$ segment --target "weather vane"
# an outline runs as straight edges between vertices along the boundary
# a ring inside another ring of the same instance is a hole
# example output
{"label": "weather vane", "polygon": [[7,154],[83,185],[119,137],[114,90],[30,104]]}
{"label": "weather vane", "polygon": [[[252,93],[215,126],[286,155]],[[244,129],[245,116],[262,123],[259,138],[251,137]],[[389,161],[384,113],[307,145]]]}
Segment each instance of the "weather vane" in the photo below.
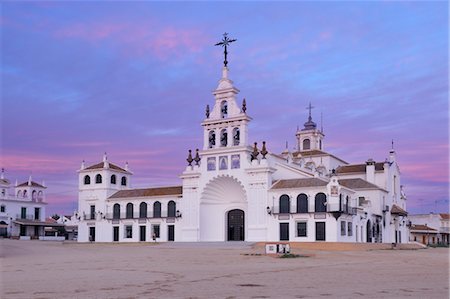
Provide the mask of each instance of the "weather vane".
{"label": "weather vane", "polygon": [[215,46],[220,46],[224,47],[224,65],[226,68],[228,63],[227,58],[227,54],[228,54],[227,50],[227,46],[229,46],[229,44],[236,41],[236,39],[232,39],[228,38],[228,33],[225,32],[223,35],[223,38],[221,42],[215,44]]}

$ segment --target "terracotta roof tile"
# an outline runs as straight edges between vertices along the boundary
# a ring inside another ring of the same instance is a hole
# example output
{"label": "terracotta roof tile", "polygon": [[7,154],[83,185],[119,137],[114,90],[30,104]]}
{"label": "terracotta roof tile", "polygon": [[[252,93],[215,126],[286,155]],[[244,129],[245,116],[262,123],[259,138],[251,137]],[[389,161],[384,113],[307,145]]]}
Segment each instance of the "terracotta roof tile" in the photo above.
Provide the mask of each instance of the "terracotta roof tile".
{"label": "terracotta roof tile", "polygon": [[[104,162],[100,162],[100,163],[95,164],[85,168],[84,170],[89,170],[104,169]],[[109,168],[115,170],[125,172],[129,173],[126,170],[114,164],[109,162]]]}
{"label": "terracotta roof tile", "polygon": [[431,228],[426,225],[413,224],[412,226],[411,224],[410,230],[422,230],[437,231],[436,229]]}
{"label": "terracotta roof tile", "polygon": [[394,203],[391,209],[391,214],[397,214],[402,216],[406,216],[407,214],[408,213],[397,205],[395,204]]}
{"label": "terracotta roof tile", "polygon": [[321,179],[315,178],[304,178],[300,179],[296,179],[280,180],[275,183],[272,187],[271,189],[288,189],[292,188],[313,187],[327,186],[328,182]]}
{"label": "terracotta roof tile", "polygon": [[450,218],[450,214],[440,213],[441,218],[447,220],[449,220]]}
{"label": "terracotta roof tile", "polygon": [[169,195],[175,196],[182,195],[182,186],[175,186],[173,187],[164,187],[152,188],[140,189],[122,190],[117,192],[111,196],[110,195],[109,199],[122,198],[143,197],[160,196],[171,196]]}
{"label": "terracotta roof tile", "polygon": [[[40,184],[33,181],[31,183],[32,188],[33,187],[46,188],[46,187]],[[25,183],[22,183],[16,186],[19,187],[26,187],[28,186],[28,182],[23,182]]]}
{"label": "terracotta roof tile", "polygon": [[378,186],[360,178],[356,178],[352,179],[340,179],[338,180],[339,184],[348,188],[353,189],[378,189],[385,190]]}
{"label": "terracotta roof tile", "polygon": [[0,183],[3,184],[9,184],[10,182],[6,179],[0,179]]}
{"label": "terracotta roof tile", "polygon": [[[366,164],[351,164],[353,165],[348,165],[340,166],[336,169],[336,173],[339,174],[349,173],[366,172]],[[384,162],[379,162],[375,163],[375,171],[380,171],[384,170]]]}

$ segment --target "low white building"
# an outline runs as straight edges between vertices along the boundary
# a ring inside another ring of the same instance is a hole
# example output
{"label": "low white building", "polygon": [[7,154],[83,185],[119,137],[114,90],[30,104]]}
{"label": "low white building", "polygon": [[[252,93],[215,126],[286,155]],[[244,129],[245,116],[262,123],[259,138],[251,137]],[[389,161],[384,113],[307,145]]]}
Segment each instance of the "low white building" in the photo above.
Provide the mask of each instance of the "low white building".
{"label": "low white building", "polygon": [[228,67],[223,67],[221,80],[214,92],[214,104],[212,109],[206,108],[206,116],[201,124],[203,131],[203,143],[200,150],[189,151],[187,168],[180,175],[182,183],[178,186],[131,189],[132,174],[127,165],[121,167],[109,162],[105,154],[102,162],[86,167],[83,162],[79,174],[79,206],[77,218],[80,219],[78,241],[125,242],[152,241],[153,237],[160,241],[319,241],[408,243],[406,199],[400,183],[400,170],[393,147],[385,161],[376,162],[371,159],[359,164],[349,164],[345,160],[325,151],[325,135],[312,119],[310,106],[307,122],[295,134],[297,149],[294,153],[287,150],[280,154],[270,152],[270,144],[252,142],[249,138],[248,125],[253,119],[248,115],[245,98],[239,106],[236,99],[239,92],[230,79]]}
{"label": "low white building", "polygon": [[410,240],[418,242],[425,244],[450,244],[450,226],[449,222],[450,218],[450,214],[442,213],[430,213],[428,214],[420,214],[410,215],[409,219],[411,223],[410,232]]}
{"label": "low white building", "polygon": [[25,182],[18,184],[12,185],[9,180],[5,178],[4,168],[2,170],[0,180],[0,187],[1,191],[0,198],[0,235],[3,237],[15,237],[19,236],[35,238],[44,234],[45,220],[45,209],[47,204],[45,201],[45,186],[34,181],[30,178]]}

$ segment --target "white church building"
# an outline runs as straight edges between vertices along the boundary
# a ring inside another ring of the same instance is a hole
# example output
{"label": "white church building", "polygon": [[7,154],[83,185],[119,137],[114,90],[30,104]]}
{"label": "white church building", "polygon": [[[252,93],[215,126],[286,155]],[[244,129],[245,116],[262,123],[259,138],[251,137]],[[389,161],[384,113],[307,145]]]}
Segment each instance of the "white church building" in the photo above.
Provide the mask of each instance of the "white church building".
{"label": "white church building", "polygon": [[108,161],[106,153],[102,162],[89,166],[83,162],[79,172],[78,241],[122,242],[183,241],[228,241],[361,242],[408,243],[408,226],[405,195],[400,184],[400,173],[395,150],[391,149],[385,161],[377,162],[370,159],[359,164],[350,164],[326,151],[325,135],[312,119],[310,108],[307,122],[295,134],[299,149],[293,152],[287,150],[279,154],[270,152],[265,143],[254,143],[249,140],[248,124],[253,120],[248,114],[245,99],[240,106],[237,101],[238,90],[229,78],[229,69],[225,66],[222,71],[222,76],[214,93],[214,104],[211,111],[207,105],[205,118],[201,124],[203,131],[203,146],[194,152],[189,151],[188,166],[180,175],[182,185],[139,189],[131,189],[132,174],[127,165],[120,167]]}

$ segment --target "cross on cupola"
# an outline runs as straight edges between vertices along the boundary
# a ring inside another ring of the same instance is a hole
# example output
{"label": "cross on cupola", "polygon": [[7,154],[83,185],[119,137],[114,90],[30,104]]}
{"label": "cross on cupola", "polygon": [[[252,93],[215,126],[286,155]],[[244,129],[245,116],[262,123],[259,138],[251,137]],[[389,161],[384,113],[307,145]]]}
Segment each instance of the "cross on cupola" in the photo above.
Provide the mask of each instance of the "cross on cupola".
{"label": "cross on cupola", "polygon": [[306,109],[310,110],[309,111],[308,121],[305,123],[304,124],[304,129],[302,130],[306,130],[315,129],[317,124],[312,121],[312,117],[311,112],[314,107],[311,105],[311,101]]}
{"label": "cross on cupola", "polygon": [[296,133],[298,149],[300,151],[323,150],[323,137],[324,139],[323,129],[318,129],[316,123],[312,119],[312,111],[313,107],[310,101],[309,104],[306,108],[308,111],[308,117],[307,122],[304,123],[304,128],[302,129],[297,128],[297,133]]}

